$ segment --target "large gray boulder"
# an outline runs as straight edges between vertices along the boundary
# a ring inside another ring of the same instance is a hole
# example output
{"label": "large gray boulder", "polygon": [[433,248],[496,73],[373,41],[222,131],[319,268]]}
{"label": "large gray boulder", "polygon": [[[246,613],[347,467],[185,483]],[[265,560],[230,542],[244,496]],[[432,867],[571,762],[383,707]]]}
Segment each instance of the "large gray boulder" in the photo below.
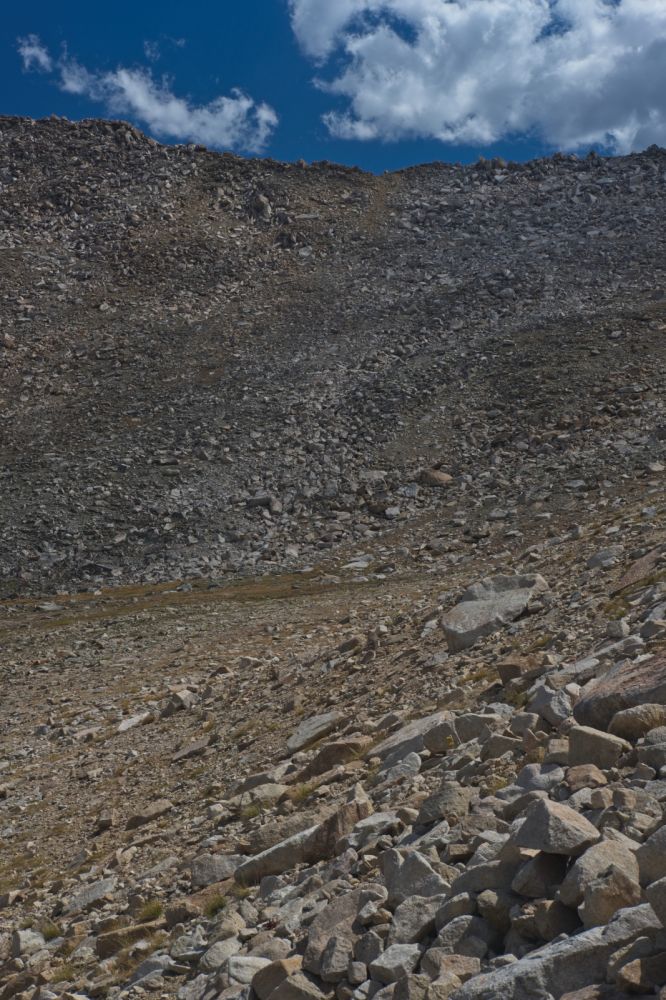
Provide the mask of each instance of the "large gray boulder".
{"label": "large gray boulder", "polygon": [[616,714],[630,708],[642,705],[666,705],[666,653],[662,652],[655,656],[635,661],[623,661],[612,667],[609,671],[587,685],[574,709],[574,717],[580,724],[602,730],[606,730]]}
{"label": "large gray boulder", "polygon": [[512,839],[517,846],[545,852],[551,854],[570,856],[579,856],[589,847],[601,839],[600,833],[586,818],[567,806],[545,799],[536,800],[528,809],[524,822]]}
{"label": "large gray boulder", "polygon": [[[327,962],[329,969],[328,981],[334,982],[343,978],[349,961],[353,959],[353,947],[363,929],[354,927],[358,914],[367,903],[375,901],[383,902],[386,898],[386,889],[380,884],[369,883],[330,901],[323,911],[316,916],[309,928],[308,939],[303,960],[303,967],[306,971],[321,976],[323,963]],[[332,974],[333,958],[342,956],[344,951],[344,972],[338,977]]]}
{"label": "large gray boulder", "polygon": [[595,928],[567,938],[554,941],[542,948],[530,953],[515,963],[489,973],[474,977],[451,995],[451,1000],[530,1000],[550,995],[558,997],[596,983],[605,983],[608,961],[611,954],[640,936],[655,933],[661,926],[651,906],[645,904],[620,911],[607,926]]}
{"label": "large gray boulder", "polygon": [[493,633],[521,616],[534,598],[550,589],[545,579],[538,574],[499,576],[485,579],[471,586],[463,595],[459,604],[441,618],[441,623],[450,652],[457,652],[471,647],[480,639]]}

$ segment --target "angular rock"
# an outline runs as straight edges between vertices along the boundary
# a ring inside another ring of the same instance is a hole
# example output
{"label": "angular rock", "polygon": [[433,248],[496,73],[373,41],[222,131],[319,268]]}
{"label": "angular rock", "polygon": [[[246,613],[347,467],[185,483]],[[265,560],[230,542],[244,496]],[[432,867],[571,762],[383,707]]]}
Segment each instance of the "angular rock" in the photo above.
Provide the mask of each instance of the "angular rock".
{"label": "angular rock", "polygon": [[621,756],[631,750],[631,745],[625,740],[617,736],[586,726],[573,726],[568,732],[569,746],[569,765],[593,764],[603,770],[607,770],[617,765]]}
{"label": "angular rock", "polygon": [[585,818],[565,805],[542,799],[535,802],[528,808],[524,822],[513,839],[517,846],[543,851],[550,854],[559,854],[569,856],[577,856],[602,837],[598,830]]}
{"label": "angular rock", "polygon": [[460,603],[442,617],[441,623],[450,651],[457,652],[469,648],[482,638],[491,634],[503,626],[512,622],[523,614],[532,600],[549,589],[547,582],[537,574],[522,576],[502,576],[487,578],[472,586],[464,593]]}
{"label": "angular rock", "polygon": [[444,895],[425,897],[415,895],[407,898],[396,908],[387,941],[389,947],[394,944],[411,944],[420,942],[429,933],[434,930],[436,914],[446,899]]}
{"label": "angular rock", "polygon": [[559,889],[559,899],[568,907],[578,907],[584,899],[586,886],[611,866],[615,866],[625,872],[634,882],[638,882],[639,866],[636,854],[624,844],[612,840],[604,839],[586,850],[575,862],[566,875]]}
{"label": "angular rock", "polygon": [[614,713],[608,728],[610,733],[633,742],[639,739],[652,729],[666,725],[666,704],[643,704]]}
{"label": "angular rock", "polygon": [[287,749],[291,755],[306,748],[332,732],[340,726],[344,717],[340,712],[334,711],[306,719],[301,723],[287,741]]}
{"label": "angular rock", "polygon": [[396,982],[414,971],[420,959],[422,948],[417,944],[393,944],[384,951],[370,966],[371,977],[384,984]]}
{"label": "angular rock", "polygon": [[252,980],[252,987],[259,1000],[267,1000],[270,995],[283,981],[301,970],[302,960],[301,956],[294,957],[272,962],[257,971]]}
{"label": "angular rock", "polygon": [[388,901],[390,906],[395,907],[411,896],[434,897],[448,892],[449,884],[432,867],[428,860],[416,850],[409,849],[404,851],[392,850],[386,851],[381,855],[380,864],[388,892]]}
{"label": "angular rock", "polygon": [[532,1000],[550,995],[557,997],[605,980],[609,956],[618,948],[646,932],[653,933],[658,923],[650,906],[640,906],[633,909],[622,911],[604,928],[596,927],[563,940],[557,940],[509,965],[489,973],[474,977],[452,995],[452,1000]]}
{"label": "angular rock", "polygon": [[645,704],[666,705],[666,652],[638,661],[620,662],[599,678],[587,685],[574,709],[574,717],[580,724],[602,730],[607,729],[614,716],[623,710]]}
{"label": "angular rock", "polygon": [[640,884],[645,886],[666,877],[666,825],[663,825],[647,838],[636,852],[636,859],[640,875]]}
{"label": "angular rock", "polygon": [[638,905],[641,899],[640,885],[615,864],[611,865],[586,884],[583,903],[579,908],[579,913],[586,928],[607,924],[618,910]]}
{"label": "angular rock", "polygon": [[126,830],[133,830],[154,821],[173,809],[173,805],[168,799],[160,799],[148,805],[140,812],[131,816],[126,825]]}
{"label": "angular rock", "polygon": [[192,885],[195,889],[205,887],[232,877],[237,867],[245,861],[243,855],[207,854],[202,854],[193,860],[191,867],[191,877]]}
{"label": "angular rock", "polygon": [[359,911],[369,902],[374,901],[384,902],[386,898],[386,889],[380,884],[368,883],[362,887],[337,897],[329,902],[324,910],[316,916],[309,929],[307,944],[303,959],[303,967],[306,971],[321,975],[323,957],[330,940],[334,938],[338,939],[338,948],[343,940],[347,943],[348,960],[352,960],[354,943],[360,935],[360,927],[358,932],[353,930]]}

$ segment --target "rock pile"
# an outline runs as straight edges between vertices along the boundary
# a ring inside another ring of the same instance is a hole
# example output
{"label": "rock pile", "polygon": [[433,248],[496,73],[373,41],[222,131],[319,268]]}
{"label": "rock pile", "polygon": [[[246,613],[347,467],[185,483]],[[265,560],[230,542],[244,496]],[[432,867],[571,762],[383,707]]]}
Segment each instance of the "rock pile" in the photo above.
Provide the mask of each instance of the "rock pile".
{"label": "rock pile", "polygon": [[376,178],[328,164],[289,165],[219,156],[198,147],[160,147],[123,123],[0,120],[0,362],[4,387],[0,397],[0,628],[3,639],[0,774],[0,1000],[625,1000],[666,995],[666,597],[664,196],[666,153],[657,149],[620,159],[559,157],[530,164],[434,165]]}
{"label": "rock pile", "polygon": [[493,532],[512,529],[517,507],[541,501],[579,508],[629,475],[639,488],[664,465],[664,377],[666,152],[657,148],[619,159],[557,157],[522,165],[496,161],[465,167],[435,164],[378,178],[329,164],[284,164],[210,153],[200,147],[162,147],[122,122],[0,119],[0,368],[4,390],[0,398],[0,570],[5,594],[115,583],[301,569],[347,546],[362,546],[425,514],[462,512],[445,541],[484,547]]}

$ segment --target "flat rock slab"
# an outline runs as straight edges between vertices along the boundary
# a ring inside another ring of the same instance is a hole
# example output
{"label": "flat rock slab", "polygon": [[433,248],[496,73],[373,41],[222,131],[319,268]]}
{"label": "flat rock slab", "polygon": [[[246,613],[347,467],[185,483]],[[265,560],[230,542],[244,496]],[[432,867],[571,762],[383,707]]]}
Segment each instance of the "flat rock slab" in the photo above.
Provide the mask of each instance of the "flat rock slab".
{"label": "flat rock slab", "polygon": [[136,829],[157,819],[173,809],[173,804],[168,800],[164,799],[160,799],[148,805],[140,812],[131,816],[126,825],[126,830],[131,830]]}
{"label": "flat rock slab", "polygon": [[304,749],[337,729],[343,720],[342,713],[334,711],[325,714],[308,718],[301,723],[287,741],[287,749],[292,754]]}
{"label": "flat rock slab", "polygon": [[590,684],[574,708],[574,717],[580,724],[602,730],[606,729],[617,712],[644,704],[666,704],[666,653],[661,653],[645,660],[620,663],[610,669],[607,673]]}
{"label": "flat rock slab", "polygon": [[451,711],[441,711],[425,717],[411,721],[368,751],[366,757],[377,757],[383,760],[390,757],[400,759],[412,752],[419,753],[426,748],[426,741],[429,733],[444,723],[449,723],[454,719]]}
{"label": "flat rock slab", "polygon": [[639,583],[647,577],[651,575],[655,567],[659,561],[664,550],[664,546],[658,546],[633,563],[620,579],[610,592],[612,596],[631,586]]}
{"label": "flat rock slab", "polygon": [[441,624],[451,653],[469,648],[482,638],[491,634],[520,617],[524,613],[532,599],[550,589],[545,579],[538,574],[531,575],[501,576],[484,579],[470,587],[463,595],[460,603],[442,617]]}

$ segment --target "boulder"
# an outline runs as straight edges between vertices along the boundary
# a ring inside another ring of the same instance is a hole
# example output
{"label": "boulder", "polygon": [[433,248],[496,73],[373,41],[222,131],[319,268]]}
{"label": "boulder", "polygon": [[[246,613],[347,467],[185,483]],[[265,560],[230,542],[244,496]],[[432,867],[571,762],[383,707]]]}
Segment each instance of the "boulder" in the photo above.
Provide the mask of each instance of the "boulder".
{"label": "boulder", "polygon": [[584,817],[565,805],[545,799],[540,799],[529,805],[524,822],[512,839],[517,846],[567,856],[577,856],[601,838],[599,831]]}
{"label": "boulder", "polygon": [[502,968],[474,977],[451,995],[451,1000],[532,1000],[550,995],[557,997],[605,980],[609,956],[615,951],[645,933],[653,933],[660,926],[651,907],[644,905],[622,911],[604,928],[598,927],[564,939],[555,941]]}
{"label": "boulder", "polygon": [[574,717],[580,724],[603,730],[607,729],[614,716],[623,710],[641,705],[651,704],[666,705],[666,653],[662,652],[657,655],[643,659],[627,662],[621,662],[612,667],[607,673],[587,685],[574,709]]}
{"label": "boulder", "polygon": [[441,623],[448,645],[449,651],[456,652],[469,648],[482,638],[495,632],[503,626],[512,622],[524,613],[533,599],[550,588],[547,582],[538,574],[531,575],[499,576],[485,579],[469,588],[463,595],[459,604],[441,618]]}
{"label": "boulder", "polygon": [[617,736],[586,726],[573,726],[568,732],[569,746],[569,765],[593,764],[603,770],[615,767],[623,754],[631,750],[631,745],[625,740]]}
{"label": "boulder", "polygon": [[384,984],[396,982],[414,971],[420,960],[422,949],[418,944],[392,944],[370,965],[370,971],[372,978]]}
{"label": "boulder", "polygon": [[426,748],[426,739],[429,733],[443,723],[451,723],[454,717],[450,711],[441,711],[425,717],[411,721],[371,749],[366,756],[377,757],[383,761],[390,757],[394,757],[396,761],[403,758],[412,752],[419,753]]}
{"label": "boulder", "polygon": [[344,804],[320,824],[307,828],[245,861],[237,867],[234,874],[237,881],[242,884],[252,884],[258,882],[267,875],[278,875],[304,863],[312,864],[335,856],[339,842],[352,831],[357,822],[367,817],[372,810],[372,805],[367,798],[354,799]]}
{"label": "boulder", "polygon": [[640,883],[645,886],[666,877],[666,825],[663,825],[648,837],[636,852],[636,859],[640,875]]}
{"label": "boulder", "polygon": [[[375,901],[384,902],[386,898],[386,889],[382,885],[369,883],[361,887],[330,900],[326,907],[316,916],[309,928],[307,943],[303,959],[303,969],[317,975],[321,975],[322,965],[329,942],[334,939],[338,956],[343,948],[347,954],[347,962],[353,958],[354,943],[360,935],[361,928],[353,929],[359,912],[368,902]],[[330,953],[328,959],[330,965]]]}
{"label": "boulder", "polygon": [[283,981],[302,969],[302,956],[294,956],[294,957],[272,962],[257,971],[252,980],[252,987],[259,1000],[267,1000],[270,995]]}
{"label": "boulder", "polygon": [[635,742],[652,729],[666,725],[666,704],[643,704],[614,713],[609,725],[609,732],[624,739]]}
{"label": "boulder", "polygon": [[393,849],[384,852],[380,858],[380,864],[388,892],[388,901],[390,906],[397,906],[410,896],[432,897],[448,893],[449,885],[432,867],[428,860],[416,850],[410,849],[401,851]]}
{"label": "boulder", "polygon": [[447,898],[443,895],[428,897],[414,895],[407,898],[396,908],[387,942],[389,947],[394,944],[413,944],[419,942],[434,929],[436,914]]}
{"label": "boulder", "polygon": [[208,886],[232,877],[236,869],[246,859],[241,855],[231,855],[206,853],[199,856],[193,860],[191,867],[191,879],[193,888],[197,889]]}
{"label": "boulder", "polygon": [[345,718],[340,712],[333,711],[328,713],[311,717],[301,722],[297,728],[287,741],[287,749],[291,755],[306,748],[337,729]]}
{"label": "boulder", "polygon": [[579,908],[579,913],[586,928],[607,924],[614,914],[619,910],[637,905],[641,899],[641,889],[637,879],[632,878],[615,864],[611,865],[585,885],[583,904]]}
{"label": "boulder", "polygon": [[559,899],[568,906],[577,907],[583,902],[586,886],[604,871],[613,865],[626,872],[633,881],[638,882],[639,866],[636,854],[624,844],[613,840],[605,839],[587,849],[575,862],[566,875],[559,889]]}

